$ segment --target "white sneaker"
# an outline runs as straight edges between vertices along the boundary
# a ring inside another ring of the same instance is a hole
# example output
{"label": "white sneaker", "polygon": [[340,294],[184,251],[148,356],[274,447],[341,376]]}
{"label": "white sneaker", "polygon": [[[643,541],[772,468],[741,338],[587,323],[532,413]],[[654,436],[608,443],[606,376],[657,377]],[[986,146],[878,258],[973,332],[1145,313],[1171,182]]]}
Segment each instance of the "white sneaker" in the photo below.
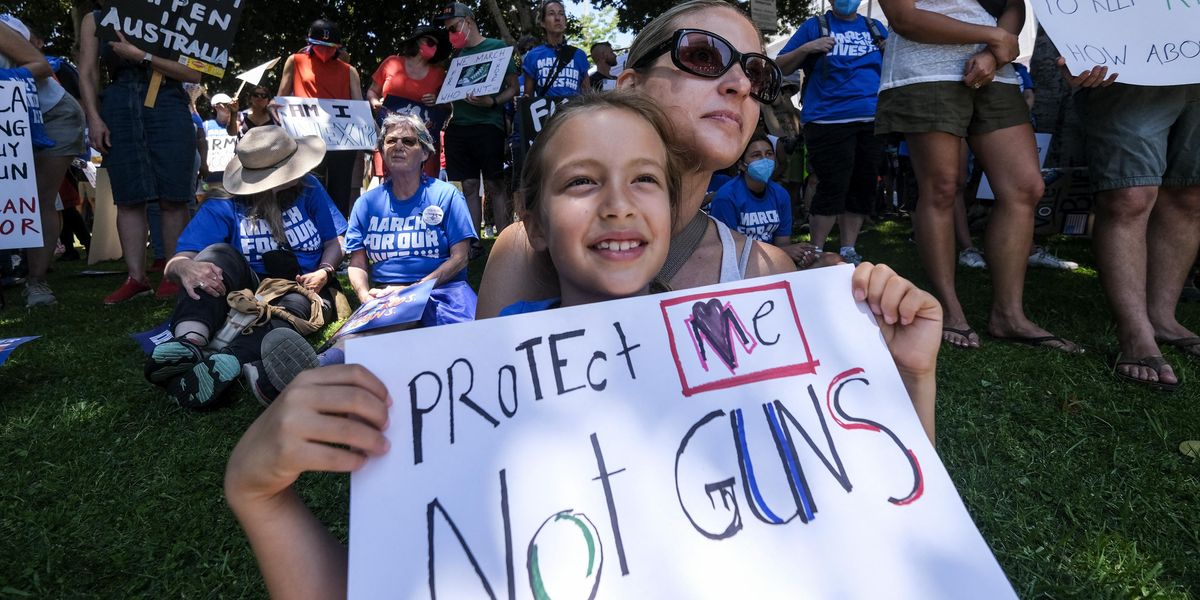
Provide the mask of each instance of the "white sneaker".
{"label": "white sneaker", "polygon": [[985,258],[979,249],[974,247],[970,247],[963,250],[959,253],[958,264],[970,268],[983,269],[987,269],[987,263]]}
{"label": "white sneaker", "polygon": [[1048,252],[1043,246],[1035,246],[1033,251],[1028,258],[1028,265],[1034,267],[1039,267],[1064,270],[1076,270],[1079,266],[1077,262],[1062,260]]}
{"label": "white sneaker", "polygon": [[50,287],[44,282],[27,281],[23,294],[26,298],[27,307],[42,306],[48,306],[56,304],[56,299]]}

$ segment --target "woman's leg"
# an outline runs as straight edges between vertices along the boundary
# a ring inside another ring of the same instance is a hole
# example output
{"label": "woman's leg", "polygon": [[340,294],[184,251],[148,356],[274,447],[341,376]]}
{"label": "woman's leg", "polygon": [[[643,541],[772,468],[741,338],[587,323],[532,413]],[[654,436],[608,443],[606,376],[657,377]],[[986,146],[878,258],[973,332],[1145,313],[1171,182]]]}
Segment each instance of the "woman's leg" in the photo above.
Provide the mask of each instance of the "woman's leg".
{"label": "woman's leg", "polygon": [[[29,283],[44,283],[54,249],[59,237],[60,226],[58,213],[55,207],[55,200],[59,188],[73,158],[69,156],[46,156],[38,155],[34,158],[37,191],[42,224],[42,247],[30,249],[27,253],[29,260]],[[54,302],[52,294],[47,304]]]}
{"label": "woman's leg", "polygon": [[[230,309],[224,295],[213,296],[205,292],[198,293],[199,299],[194,299],[184,290],[180,290],[172,316],[173,332],[175,336],[181,338],[186,337],[193,343],[202,347],[208,344],[216,330],[222,326]],[[215,244],[207,247],[192,259],[199,262],[207,262],[218,266],[222,272],[222,282],[227,291],[246,289],[255,290],[258,284],[258,279],[241,253],[228,244]]]}
{"label": "woman's leg", "polygon": [[[1052,335],[1028,319],[1023,310],[1024,280],[1034,228],[1034,210],[1045,189],[1037,159],[1037,149],[1032,127],[1026,123],[973,136],[968,140],[987,173],[997,200],[991,214],[985,237],[985,250],[993,283],[993,300],[988,329],[993,336],[1012,338],[1034,338]],[[1066,340],[1049,340],[1042,344],[1071,353],[1079,348]]]}
{"label": "woman's leg", "polygon": [[970,327],[955,290],[955,276],[956,254],[954,234],[954,205],[963,167],[961,163],[961,138],[945,132],[907,134],[913,168],[917,178],[919,194],[915,223],[917,232],[917,244],[922,263],[933,288],[933,292],[941,302],[945,311],[944,322],[946,329],[942,339],[958,347],[971,348],[979,347],[979,340]]}

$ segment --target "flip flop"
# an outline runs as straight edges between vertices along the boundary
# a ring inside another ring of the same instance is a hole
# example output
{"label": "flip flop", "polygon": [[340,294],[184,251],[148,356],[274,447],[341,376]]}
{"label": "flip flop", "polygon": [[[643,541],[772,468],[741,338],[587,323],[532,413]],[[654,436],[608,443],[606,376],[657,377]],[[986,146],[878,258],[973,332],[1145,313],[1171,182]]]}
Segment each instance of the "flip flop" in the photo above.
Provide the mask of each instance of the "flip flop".
{"label": "flip flop", "polygon": [[1118,353],[1110,365],[1114,375],[1129,382],[1147,386],[1160,392],[1174,392],[1182,382],[1182,379],[1173,384],[1160,381],[1152,381],[1140,378],[1120,372],[1118,368],[1122,366],[1140,366],[1152,368],[1161,378],[1163,366],[1170,366],[1162,355],[1149,356],[1136,360],[1121,360],[1121,355]]}
{"label": "flip flop", "polygon": [[1200,336],[1187,337],[1172,339],[1162,339],[1156,338],[1157,344],[1173,347],[1188,355],[1195,357],[1200,357]]}
{"label": "flip flop", "polygon": [[[1036,347],[1049,349],[1058,351],[1073,355],[1083,354],[1084,350],[1079,345],[1060,336],[1053,335],[1039,336],[1001,336],[991,335],[989,336],[998,341],[1021,344]],[[1073,351],[1067,348],[1074,347]]]}
{"label": "flip flop", "polygon": [[964,345],[955,344],[945,339],[945,333],[950,333],[960,336],[965,339],[970,343],[971,336],[975,336],[976,339],[980,339],[978,333],[969,327],[963,328],[956,328],[947,326],[943,326],[943,342],[948,344],[952,347],[965,350],[971,350],[978,349],[980,346]]}

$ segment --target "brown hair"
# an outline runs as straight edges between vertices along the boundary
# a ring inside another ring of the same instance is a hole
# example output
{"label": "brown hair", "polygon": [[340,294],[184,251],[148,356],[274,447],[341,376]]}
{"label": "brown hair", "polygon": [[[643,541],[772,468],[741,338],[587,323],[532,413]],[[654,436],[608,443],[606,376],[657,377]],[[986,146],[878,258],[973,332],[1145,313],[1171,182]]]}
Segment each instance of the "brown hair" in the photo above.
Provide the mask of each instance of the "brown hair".
{"label": "brown hair", "polygon": [[577,96],[560,106],[540,133],[527,154],[520,181],[522,204],[518,211],[523,221],[537,230],[545,230],[541,221],[541,206],[543,181],[554,168],[545,150],[550,141],[572,116],[605,110],[622,110],[632,113],[645,120],[655,131],[664,144],[666,155],[666,182],[673,226],[682,193],[681,177],[686,168],[683,158],[684,152],[675,139],[674,131],[669,118],[649,97],[639,91],[627,90],[618,90],[609,92]]}
{"label": "brown hair", "polygon": [[558,4],[563,10],[565,16],[565,7],[564,0],[543,0],[538,6],[536,14],[537,21],[539,25],[545,20],[546,12],[548,5],[553,4]]}
{"label": "brown hair", "polygon": [[[724,0],[692,0],[674,6],[651,21],[643,28],[635,38],[629,49],[626,62],[631,67],[639,63],[645,55],[671,38],[679,27],[677,23],[681,18],[692,13],[714,8],[720,8],[732,10],[743,17],[747,23],[753,24],[743,11],[736,6]],[[762,39],[759,32],[760,44]],[[757,25],[754,30],[758,32]]]}

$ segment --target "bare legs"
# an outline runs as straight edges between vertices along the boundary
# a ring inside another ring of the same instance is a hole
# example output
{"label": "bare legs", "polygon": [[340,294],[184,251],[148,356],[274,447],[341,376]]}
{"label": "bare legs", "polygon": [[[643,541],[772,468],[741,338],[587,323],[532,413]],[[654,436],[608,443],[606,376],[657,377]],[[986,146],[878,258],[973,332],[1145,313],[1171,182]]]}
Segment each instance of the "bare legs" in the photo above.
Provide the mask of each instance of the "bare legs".
{"label": "bare legs", "polygon": [[55,207],[55,200],[59,188],[73,157],[49,156],[35,156],[36,185],[41,216],[43,244],[40,248],[29,249],[27,253],[29,261],[29,280],[33,282],[45,282],[47,273],[53,252],[58,241],[60,230],[60,219]]}
{"label": "bare legs", "polygon": [[[139,282],[146,281],[145,264],[146,239],[148,230],[145,204],[117,205],[117,229],[129,277]],[[186,204],[182,202],[163,202],[159,203],[162,217],[165,255],[170,258],[174,255],[177,241],[188,221],[188,212]]]}

